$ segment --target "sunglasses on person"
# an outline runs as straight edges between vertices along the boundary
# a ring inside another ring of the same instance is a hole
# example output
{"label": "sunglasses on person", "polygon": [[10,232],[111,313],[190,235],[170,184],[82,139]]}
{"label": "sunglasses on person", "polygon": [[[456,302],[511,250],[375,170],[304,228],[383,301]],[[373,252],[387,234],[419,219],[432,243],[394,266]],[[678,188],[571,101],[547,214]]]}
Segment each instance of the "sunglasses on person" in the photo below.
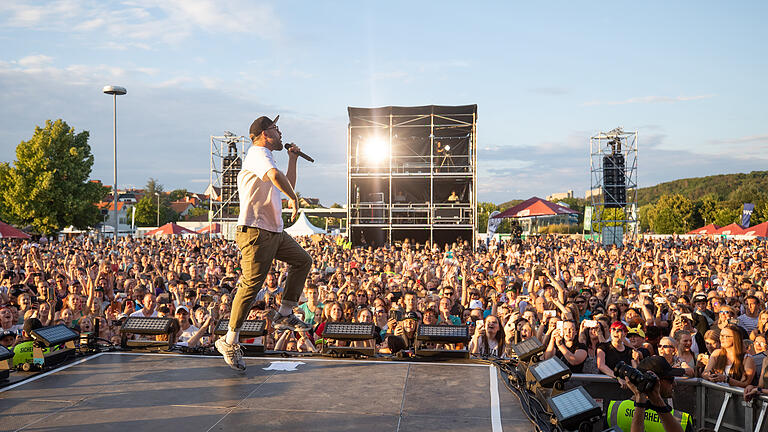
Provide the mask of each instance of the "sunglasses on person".
{"label": "sunglasses on person", "polygon": [[671,345],[659,345],[660,348],[665,349],[675,349],[675,347]]}
{"label": "sunglasses on person", "polygon": [[585,300],[576,300],[575,303],[578,304],[584,304],[586,303]]}

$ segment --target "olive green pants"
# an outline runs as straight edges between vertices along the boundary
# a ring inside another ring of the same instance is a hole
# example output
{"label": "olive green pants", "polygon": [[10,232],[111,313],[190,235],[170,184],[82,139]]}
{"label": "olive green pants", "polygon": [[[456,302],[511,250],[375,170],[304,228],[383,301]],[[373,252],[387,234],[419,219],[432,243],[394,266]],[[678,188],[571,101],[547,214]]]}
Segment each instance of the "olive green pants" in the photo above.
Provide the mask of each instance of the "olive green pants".
{"label": "olive green pants", "polygon": [[312,260],[309,254],[288,234],[284,232],[277,233],[248,226],[244,232],[239,225],[236,232],[236,241],[241,253],[241,276],[239,280],[236,294],[233,300],[229,326],[232,330],[238,330],[248,315],[255,298],[262,287],[274,259],[286,262],[289,266],[282,298],[284,302],[297,303],[303,289],[305,281],[312,264]]}

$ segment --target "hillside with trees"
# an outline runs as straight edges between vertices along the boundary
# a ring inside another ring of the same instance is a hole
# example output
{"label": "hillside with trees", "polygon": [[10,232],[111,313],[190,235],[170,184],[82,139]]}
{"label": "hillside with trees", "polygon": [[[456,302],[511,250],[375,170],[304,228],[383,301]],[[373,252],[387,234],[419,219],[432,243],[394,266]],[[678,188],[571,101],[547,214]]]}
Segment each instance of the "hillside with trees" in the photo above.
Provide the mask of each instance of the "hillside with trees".
{"label": "hillside with trees", "polygon": [[759,190],[768,191],[768,171],[754,171],[749,173],[728,174],[694,178],[681,179],[663,183],[654,186],[638,189],[638,206],[657,202],[662,195],[680,194],[691,200],[698,200],[710,194],[719,201],[732,200],[738,200],[746,199],[741,202],[749,202],[749,192]]}

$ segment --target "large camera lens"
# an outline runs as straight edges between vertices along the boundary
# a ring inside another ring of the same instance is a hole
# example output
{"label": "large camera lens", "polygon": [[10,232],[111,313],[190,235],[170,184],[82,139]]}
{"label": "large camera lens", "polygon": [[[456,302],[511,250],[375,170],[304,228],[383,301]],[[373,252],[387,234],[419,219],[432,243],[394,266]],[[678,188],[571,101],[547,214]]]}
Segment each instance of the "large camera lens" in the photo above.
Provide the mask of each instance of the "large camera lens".
{"label": "large camera lens", "polygon": [[633,384],[641,393],[648,393],[654,388],[658,380],[654,375],[647,374],[629,365],[622,361],[619,361],[614,368],[614,373],[616,377],[627,380]]}

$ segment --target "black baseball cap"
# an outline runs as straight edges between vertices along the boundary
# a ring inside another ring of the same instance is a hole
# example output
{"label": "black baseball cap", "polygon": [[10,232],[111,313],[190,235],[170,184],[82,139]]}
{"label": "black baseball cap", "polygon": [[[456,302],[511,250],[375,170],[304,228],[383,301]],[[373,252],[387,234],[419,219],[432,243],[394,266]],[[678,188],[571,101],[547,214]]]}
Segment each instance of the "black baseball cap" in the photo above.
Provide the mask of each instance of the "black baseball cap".
{"label": "black baseball cap", "polygon": [[668,378],[685,376],[685,370],[681,368],[673,368],[663,356],[653,355],[641,360],[637,368],[642,371],[652,371],[660,378]]}
{"label": "black baseball cap", "polygon": [[265,116],[262,116],[253,121],[250,127],[249,132],[250,136],[254,138],[259,136],[263,131],[276,124],[279,118],[279,115],[272,120]]}
{"label": "black baseball cap", "polygon": [[419,315],[415,312],[411,311],[407,313],[406,313],[403,319],[406,320],[408,320],[409,319],[418,321],[419,319]]}

